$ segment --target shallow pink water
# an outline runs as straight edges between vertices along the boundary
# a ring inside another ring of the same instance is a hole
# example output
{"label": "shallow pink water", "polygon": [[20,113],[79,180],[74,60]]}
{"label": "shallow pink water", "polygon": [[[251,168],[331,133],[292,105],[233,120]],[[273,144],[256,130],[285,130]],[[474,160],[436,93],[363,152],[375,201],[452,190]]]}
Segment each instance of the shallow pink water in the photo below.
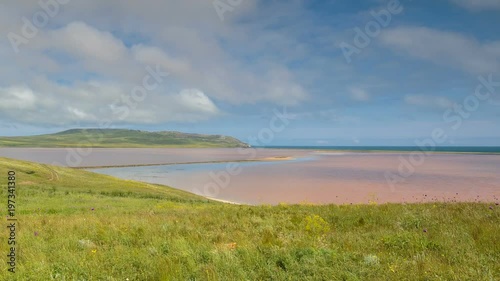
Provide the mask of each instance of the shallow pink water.
{"label": "shallow pink water", "polygon": [[245,160],[277,156],[290,155],[298,156],[305,155],[308,151],[296,150],[266,149],[246,149],[224,148],[144,148],[95,148],[91,149],[75,148],[0,148],[0,157],[5,157],[48,164],[52,164],[61,166],[78,167],[112,166],[129,165],[154,164],[180,163],[214,161]]}
{"label": "shallow pink water", "polygon": [[[410,153],[323,153],[305,150],[259,149],[256,155],[252,155],[250,150],[243,151],[236,149],[93,149],[89,155],[81,158],[80,163],[66,161],[69,155],[67,149],[22,149],[0,148],[0,156],[51,164],[57,161],[60,165],[73,166],[98,166],[179,163],[227,160],[240,160],[279,156],[293,156],[299,160],[258,163],[180,165],[102,169],[99,172],[125,178],[163,184],[205,196],[237,202],[253,204],[302,203],[342,203],[461,201],[473,201],[500,202],[500,155],[450,154],[432,154],[423,158],[423,163],[413,166],[414,172],[410,175],[403,175],[398,172],[403,159],[408,159]],[[400,176],[400,181],[392,184],[385,178],[387,173]],[[239,173],[231,175],[227,165],[237,165]]]}
{"label": "shallow pink water", "polygon": [[[400,163],[399,154],[352,153],[343,155],[322,155],[310,161],[284,162],[273,165],[256,165],[243,168],[239,175],[230,176],[228,181],[222,176],[220,169],[213,171],[215,175],[219,175],[219,182],[206,171],[172,174],[161,182],[199,194],[237,202],[256,204],[268,203],[275,204],[282,202],[291,203],[299,203],[303,202],[316,203],[422,202],[439,201],[478,201],[497,202],[500,197],[500,156],[492,155],[454,155],[436,154],[427,157],[422,165],[416,166],[413,174],[396,183],[390,184],[385,177],[387,172],[397,173]],[[169,182],[168,177],[176,178]]]}

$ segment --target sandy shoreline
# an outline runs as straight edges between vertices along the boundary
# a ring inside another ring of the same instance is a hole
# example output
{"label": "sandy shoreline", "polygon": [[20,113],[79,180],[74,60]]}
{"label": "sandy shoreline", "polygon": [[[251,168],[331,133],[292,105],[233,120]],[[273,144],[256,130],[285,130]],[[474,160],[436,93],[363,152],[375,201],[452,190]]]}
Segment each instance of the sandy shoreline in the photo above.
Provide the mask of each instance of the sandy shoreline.
{"label": "sandy shoreline", "polygon": [[219,202],[233,205],[248,205],[250,204],[239,203],[226,200],[220,199],[209,197],[205,197],[206,199]]}

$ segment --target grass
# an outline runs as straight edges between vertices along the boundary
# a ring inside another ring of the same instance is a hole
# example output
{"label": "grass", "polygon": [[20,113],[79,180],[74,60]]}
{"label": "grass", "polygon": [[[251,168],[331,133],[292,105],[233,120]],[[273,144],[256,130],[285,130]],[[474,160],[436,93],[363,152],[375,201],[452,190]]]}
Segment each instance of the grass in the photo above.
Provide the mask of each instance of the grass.
{"label": "grass", "polygon": [[58,147],[85,147],[118,148],[161,148],[165,147],[176,148],[191,148],[243,147],[247,147],[248,145],[232,137],[216,135],[191,134],[176,132],[149,132],[136,130],[114,129],[72,129],[60,133],[34,136],[12,137],[0,137],[0,147],[45,147],[49,148]]}
{"label": "grass", "polygon": [[117,179],[80,170],[56,167],[9,159],[0,158],[1,192],[2,203],[7,201],[7,170],[16,170],[17,176],[18,259],[17,273],[7,273],[6,259],[7,247],[7,229],[2,230],[0,245],[0,280],[225,280],[500,280],[500,207],[493,204],[469,203],[354,205],[307,205],[249,206],[223,204],[167,187]]}

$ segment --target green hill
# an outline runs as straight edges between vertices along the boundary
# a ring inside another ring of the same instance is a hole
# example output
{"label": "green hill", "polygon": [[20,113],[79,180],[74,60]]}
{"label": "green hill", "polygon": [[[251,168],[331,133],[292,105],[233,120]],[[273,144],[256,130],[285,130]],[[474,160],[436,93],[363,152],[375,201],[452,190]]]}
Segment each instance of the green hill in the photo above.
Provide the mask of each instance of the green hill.
{"label": "green hill", "polygon": [[15,233],[17,252],[16,274],[8,272],[7,256],[11,246],[7,243],[9,234],[6,220],[2,231],[0,247],[0,280],[309,280],[500,280],[500,207],[494,204],[476,203],[457,203],[338,205],[303,205],[252,206],[224,204],[164,186],[119,179],[86,171],[0,158],[0,197],[3,201],[4,216],[7,214],[8,182],[8,171],[15,171],[16,179],[15,207],[18,226]]}
{"label": "green hill", "polygon": [[142,131],[138,130],[114,129],[72,129],[58,133],[33,136],[7,137],[0,137],[0,147],[45,147],[49,148],[60,147],[92,147],[115,148],[142,148],[155,147],[159,148],[166,147],[188,147],[192,148],[205,147],[248,147],[248,144],[242,142],[235,138],[227,136],[217,135],[191,134],[171,131],[155,132]]}

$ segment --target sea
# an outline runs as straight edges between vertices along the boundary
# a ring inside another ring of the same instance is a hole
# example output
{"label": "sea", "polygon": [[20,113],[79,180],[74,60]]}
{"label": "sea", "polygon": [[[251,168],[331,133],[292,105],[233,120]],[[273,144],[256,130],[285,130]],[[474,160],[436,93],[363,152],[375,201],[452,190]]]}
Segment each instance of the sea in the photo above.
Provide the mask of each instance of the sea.
{"label": "sea", "polygon": [[500,146],[439,146],[431,148],[414,146],[254,146],[257,148],[283,149],[320,150],[345,151],[352,151],[367,152],[371,151],[394,152],[426,151],[444,152],[467,153],[477,153],[500,154]]}

